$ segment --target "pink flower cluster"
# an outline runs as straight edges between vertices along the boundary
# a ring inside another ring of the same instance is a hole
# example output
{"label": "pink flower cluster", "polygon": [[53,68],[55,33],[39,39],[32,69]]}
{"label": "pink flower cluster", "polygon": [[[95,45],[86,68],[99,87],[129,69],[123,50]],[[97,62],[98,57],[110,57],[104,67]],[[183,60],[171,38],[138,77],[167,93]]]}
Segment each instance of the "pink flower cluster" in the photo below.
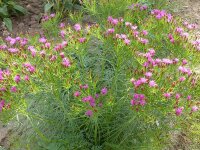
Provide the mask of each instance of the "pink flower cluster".
{"label": "pink flower cluster", "polygon": [[9,36],[5,39],[7,42],[8,42],[10,46],[12,46],[16,44],[18,44],[23,47],[24,46],[28,43],[28,39],[19,37],[13,38]]}
{"label": "pink flower cluster", "polygon": [[179,72],[181,72],[183,74],[187,74],[189,77],[192,73],[191,69],[187,68],[183,66],[179,66],[178,68]]}
{"label": "pink flower cluster", "polygon": [[60,51],[65,48],[68,44],[68,42],[66,41],[62,41],[62,43],[57,44],[54,48],[55,51]]}
{"label": "pink flower cluster", "polygon": [[114,18],[111,16],[109,16],[107,20],[110,24],[116,26],[119,22],[120,20],[116,18]]}
{"label": "pink flower cluster", "polygon": [[76,31],[80,31],[81,29],[81,25],[79,24],[75,24],[74,27],[75,32]]}
{"label": "pink flower cluster", "polygon": [[143,106],[146,104],[145,96],[143,94],[139,94],[135,93],[132,100],[131,101],[131,105],[134,106],[138,105]]}
{"label": "pink flower cluster", "polygon": [[189,37],[189,33],[184,31],[184,29],[180,27],[178,27],[175,29],[175,33],[176,33],[180,36],[187,39]]}
{"label": "pink flower cluster", "polygon": [[[91,109],[95,109],[96,105],[97,106],[97,102],[98,104],[98,106],[101,107],[102,107],[102,102],[99,102],[99,103],[96,101],[99,97],[99,94],[95,94],[95,97],[91,96],[92,95],[86,96],[81,98],[81,101],[84,103],[89,103],[89,107],[90,105]],[[108,91],[106,87],[105,87],[101,89],[101,95],[104,96],[106,95]],[[86,116],[91,117],[93,114],[93,110],[87,110],[85,114]],[[84,85],[80,85],[80,89],[82,90],[86,90],[90,87],[86,84]],[[74,93],[74,97],[80,97],[82,93],[79,91],[75,91]]]}
{"label": "pink flower cluster", "polygon": [[[131,80],[134,86],[134,90],[137,91],[142,91],[146,88],[148,88],[148,86],[142,86],[148,84],[150,88],[154,87],[158,87],[155,80],[152,79],[154,74],[157,74],[156,76],[159,74],[154,70],[157,70],[157,68],[161,68],[159,70],[162,72],[161,70],[171,65],[178,65],[179,59],[176,58],[171,60],[172,59],[164,58],[160,59],[158,58],[154,59],[153,57],[155,54],[155,50],[153,49],[149,49],[148,52],[144,53],[138,53],[138,57],[143,57],[147,60],[144,64],[145,69],[142,70],[142,72],[137,71],[136,70],[135,75],[140,74],[140,76],[142,74],[146,77],[141,77],[137,80],[136,81],[133,77]],[[188,106],[190,110],[191,108],[191,113],[198,111],[198,107],[199,106],[195,105],[191,107],[192,103],[191,102],[191,95],[189,95],[185,98],[184,99],[184,95],[180,93],[178,93],[174,91],[170,88],[168,90],[161,87],[160,87],[156,89],[160,88],[160,92],[164,94],[161,95],[166,99],[175,99],[176,101],[175,105],[174,106],[176,115],[179,116],[181,115],[184,109],[183,105],[182,107],[177,105],[182,105],[182,102],[186,99],[191,104]],[[186,59],[182,59],[180,67],[174,66],[178,68],[179,74],[180,76],[178,81],[170,81],[171,87],[173,87],[177,84],[180,84],[187,79],[191,82],[192,85],[195,85],[196,81],[195,79],[192,79],[192,71],[188,68],[184,67],[189,63]],[[130,101],[133,106],[136,105],[141,104],[139,103],[140,99],[144,97],[143,95],[141,96],[140,94],[136,94],[134,99]]]}
{"label": "pink flower cluster", "polygon": [[198,40],[195,40],[192,42],[193,46],[198,50],[196,51],[200,51],[200,39],[196,39]]}
{"label": "pink flower cluster", "polygon": [[190,30],[197,29],[198,27],[198,25],[196,24],[190,24],[186,21],[184,21],[183,24],[186,28]]}
{"label": "pink flower cluster", "polygon": [[168,37],[171,43],[174,44],[175,41],[172,34],[168,34]]}
{"label": "pink flower cluster", "polygon": [[55,13],[53,13],[49,15],[44,15],[42,18],[42,22],[45,22],[55,17],[56,16]]}
{"label": "pink flower cluster", "polygon": [[172,22],[173,18],[174,17],[170,14],[166,13],[166,11],[165,10],[161,10],[155,9],[151,11],[151,13],[154,17],[155,15],[155,18],[161,20],[159,19],[166,18],[167,22]]}
{"label": "pink flower cluster", "polygon": [[24,67],[28,70],[27,71],[31,72],[29,73],[34,73],[36,70],[35,66],[34,66],[29,63],[24,63],[23,66]]}

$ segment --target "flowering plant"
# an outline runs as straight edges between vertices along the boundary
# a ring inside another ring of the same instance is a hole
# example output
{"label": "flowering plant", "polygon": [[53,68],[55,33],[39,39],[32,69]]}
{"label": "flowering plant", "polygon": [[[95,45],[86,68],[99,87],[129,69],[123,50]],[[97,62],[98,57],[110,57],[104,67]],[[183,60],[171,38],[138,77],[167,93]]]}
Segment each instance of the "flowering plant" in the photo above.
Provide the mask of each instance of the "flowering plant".
{"label": "flowering plant", "polygon": [[[3,68],[0,72],[0,80],[1,84],[0,91],[1,101],[0,103],[1,119],[6,120],[11,118],[17,114],[25,115],[30,121],[35,131],[34,140],[37,135],[45,142],[40,146],[44,148],[53,143],[59,148],[74,149],[90,149],[94,148],[111,149],[127,149],[140,148],[143,146],[160,148],[165,146],[170,132],[192,115],[198,114],[199,104],[199,100],[198,93],[200,89],[198,76],[192,66],[198,64],[199,50],[199,40],[189,42],[189,33],[185,31],[197,27],[192,24],[182,25],[176,22],[172,15],[162,10],[152,10],[151,14],[148,18],[138,17],[137,21],[134,20],[135,12],[148,14],[148,6],[139,4],[134,4],[129,7],[127,15],[117,18],[108,15],[107,22],[103,28],[97,24],[83,26],[78,23],[72,26],[66,26],[64,22],[59,25],[59,37],[57,40],[45,37],[46,36],[25,38],[23,37],[7,37],[4,43],[0,47],[1,56],[3,60]],[[52,15],[44,17],[43,21],[47,22],[52,20],[56,16]],[[143,22],[139,24],[138,20]],[[145,138],[147,134],[149,138]]]}

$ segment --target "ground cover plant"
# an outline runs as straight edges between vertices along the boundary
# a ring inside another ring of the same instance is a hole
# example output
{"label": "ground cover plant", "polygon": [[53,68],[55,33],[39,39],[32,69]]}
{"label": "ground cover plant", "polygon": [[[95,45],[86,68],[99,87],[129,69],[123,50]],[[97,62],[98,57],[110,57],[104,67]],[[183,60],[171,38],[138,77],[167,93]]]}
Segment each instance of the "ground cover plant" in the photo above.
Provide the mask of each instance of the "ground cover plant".
{"label": "ground cover plant", "polygon": [[[50,25],[52,32],[47,30],[46,35],[37,35],[33,37],[7,37],[0,46],[1,69],[0,74],[0,119],[5,122],[17,116],[18,120],[22,117],[30,124],[31,131],[24,135],[27,140],[19,142],[18,149],[25,147],[29,149],[85,149],[100,149],[111,150],[124,149],[128,150],[139,149],[162,149],[170,147],[170,136],[173,131],[180,131],[190,126],[194,118],[198,118],[200,84],[198,75],[194,69],[199,63],[200,40],[190,41],[189,31],[196,28],[195,24],[182,23],[164,10],[150,9],[146,3],[139,3],[129,4],[128,1],[116,1],[121,2],[120,13],[113,14],[101,6],[96,7],[96,4],[85,3],[84,8],[88,12],[93,12],[93,16],[97,18],[98,23],[90,24],[75,23],[72,27],[63,22],[58,25],[59,14],[52,14],[43,18],[43,27],[48,29]],[[110,4],[110,8],[114,9],[114,5]]]}

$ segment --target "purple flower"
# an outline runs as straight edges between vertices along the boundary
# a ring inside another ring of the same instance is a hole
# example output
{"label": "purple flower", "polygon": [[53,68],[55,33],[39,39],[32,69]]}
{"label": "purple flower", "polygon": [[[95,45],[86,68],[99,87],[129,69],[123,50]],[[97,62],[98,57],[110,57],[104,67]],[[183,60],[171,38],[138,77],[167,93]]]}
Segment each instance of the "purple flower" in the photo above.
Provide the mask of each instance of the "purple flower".
{"label": "purple flower", "polygon": [[53,13],[49,15],[51,16],[49,17],[54,18],[55,17],[55,13]]}
{"label": "purple flower", "polygon": [[188,95],[187,98],[188,101],[190,101],[192,97],[191,95]]}
{"label": "purple flower", "polygon": [[146,102],[144,99],[140,99],[139,103],[142,107],[143,106],[147,103]]}
{"label": "purple flower", "polygon": [[148,78],[152,77],[152,73],[151,72],[147,72],[146,71],[145,76]]}
{"label": "purple flower", "polygon": [[78,91],[77,91],[74,93],[74,97],[78,97],[82,94]]}
{"label": "purple flower", "polygon": [[12,93],[16,93],[17,91],[17,90],[16,86],[12,86],[10,90]]}
{"label": "purple flower", "polygon": [[35,68],[34,66],[30,66],[29,68],[28,66],[28,69],[30,73],[34,73],[36,69]]}
{"label": "purple flower", "polygon": [[82,101],[85,102],[95,103],[95,99],[90,95],[86,97],[84,97],[82,99]]}
{"label": "purple flower", "polygon": [[6,90],[6,88],[5,87],[1,87],[0,90],[0,92],[5,92]]}
{"label": "purple flower", "polygon": [[61,58],[64,58],[65,56],[64,52],[61,52],[60,54]]}
{"label": "purple flower", "polygon": [[17,83],[19,83],[21,79],[20,75],[16,75],[14,78],[14,81]]}
{"label": "purple flower", "polygon": [[46,43],[47,41],[47,39],[43,37],[42,36],[39,40],[40,43]]}
{"label": "purple flower", "polygon": [[142,44],[146,44],[145,45],[149,43],[149,40],[148,39],[140,38],[139,40]]}
{"label": "purple flower", "polygon": [[64,38],[66,34],[66,31],[65,30],[61,30],[60,33],[61,37]]}
{"label": "purple flower", "polygon": [[79,42],[82,43],[84,43],[86,40],[86,38],[82,37],[84,38],[79,38]]}
{"label": "purple flower", "polygon": [[180,107],[176,109],[175,112],[177,116],[180,116],[181,115],[184,108],[185,107]]}
{"label": "purple flower", "polygon": [[179,78],[179,81],[182,82],[186,80],[186,78],[182,76],[182,77]]}
{"label": "purple flower", "polygon": [[130,45],[130,41],[131,42],[129,39],[125,39],[124,42],[126,45]]}
{"label": "purple flower", "polygon": [[86,116],[91,117],[93,115],[93,111],[91,110],[87,110],[85,113]]}
{"label": "purple flower", "polygon": [[71,66],[71,63],[69,59],[65,57],[64,59],[63,57],[62,64],[63,66],[67,68]]}
{"label": "purple flower", "polygon": [[164,93],[163,96],[168,99],[172,96],[171,95],[170,93]]}
{"label": "purple flower", "polygon": [[176,30],[176,32],[180,34],[184,31],[183,28],[177,27]]}
{"label": "purple flower", "polygon": [[150,80],[152,81],[149,81],[149,86],[152,87],[156,87],[157,85],[155,81],[154,80]]}
{"label": "purple flower", "polygon": [[51,45],[51,43],[45,43],[45,47],[49,49]]}
{"label": "purple flower", "polygon": [[20,51],[16,48],[10,48],[9,47],[8,52],[13,53],[18,53]]}
{"label": "purple flower", "polygon": [[5,105],[5,102],[6,101],[2,100],[0,102],[0,113]]}
{"label": "purple flower", "polygon": [[199,108],[197,106],[193,106],[191,110],[191,112],[195,112],[198,111]]}
{"label": "purple flower", "polygon": [[24,78],[25,81],[29,81],[30,80],[28,75],[25,75]]}
{"label": "purple flower", "polygon": [[52,61],[54,61],[58,58],[57,57],[56,55],[52,55],[51,57],[50,55],[50,59],[49,57],[50,61],[54,62]]}
{"label": "purple flower", "polygon": [[177,100],[180,99],[181,96],[178,92],[175,97]]}
{"label": "purple flower", "polygon": [[187,64],[187,60],[185,59],[182,60],[182,65],[186,65]]}
{"label": "purple flower", "polygon": [[95,107],[96,105],[96,103],[92,101],[89,102],[91,107]]}
{"label": "purple flower", "polygon": [[131,100],[131,105],[133,106],[137,105],[137,101],[134,99]]}
{"label": "purple flower", "polygon": [[65,27],[65,23],[60,23],[60,28],[64,28]]}
{"label": "purple flower", "polygon": [[167,22],[171,22],[173,18],[174,17],[170,14],[167,14]]}
{"label": "purple flower", "polygon": [[80,89],[88,89],[89,88],[88,84],[84,84],[86,85],[80,85]]}
{"label": "purple flower", "polygon": [[109,29],[108,29],[106,33],[109,34],[110,34],[114,33],[115,29],[113,28]]}
{"label": "purple flower", "polygon": [[141,78],[139,79],[142,84],[147,83],[148,79],[144,78]]}
{"label": "purple flower", "polygon": [[75,24],[74,27],[75,31],[80,31],[81,29],[81,25],[79,24]]}
{"label": "purple flower", "polygon": [[128,26],[132,26],[132,23],[128,22],[125,22],[125,25]]}
{"label": "purple flower", "polygon": [[106,87],[104,87],[101,91],[102,96],[103,95],[106,95],[107,93],[108,92]]}
{"label": "purple flower", "polygon": [[41,52],[40,50],[40,55],[43,57],[45,57],[46,53],[43,49]]}
{"label": "purple flower", "polygon": [[95,94],[95,98],[98,99],[99,98],[99,94]]}
{"label": "purple flower", "polygon": [[144,36],[148,35],[148,31],[144,30],[143,29],[142,33]]}

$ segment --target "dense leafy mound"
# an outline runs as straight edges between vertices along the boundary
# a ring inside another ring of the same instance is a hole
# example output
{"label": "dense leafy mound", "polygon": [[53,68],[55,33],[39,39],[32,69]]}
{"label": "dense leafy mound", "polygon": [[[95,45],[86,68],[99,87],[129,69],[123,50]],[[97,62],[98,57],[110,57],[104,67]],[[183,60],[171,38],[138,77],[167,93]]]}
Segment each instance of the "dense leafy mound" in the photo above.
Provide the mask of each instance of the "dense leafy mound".
{"label": "dense leafy mound", "polygon": [[[172,15],[163,10],[156,9],[149,11],[148,6],[138,3],[127,7],[122,17],[114,17],[102,18],[102,24],[82,25],[78,23],[71,27],[61,23],[59,27],[53,26],[57,23],[56,15],[45,16],[43,26],[48,28],[51,26],[53,32],[48,31],[46,35],[39,37],[7,37],[0,47],[1,59],[0,83],[1,81],[0,92],[1,96],[0,111],[1,120],[7,121],[17,115],[24,115],[30,123],[33,130],[36,131],[28,135],[30,149],[135,149],[143,149],[153,148],[158,149],[165,148],[169,141],[170,132],[175,130],[188,122],[198,114],[200,85],[194,69],[199,62],[199,40],[190,42],[189,30],[196,28],[195,24],[182,24],[174,19]],[[50,36],[55,34],[55,38]]]}

